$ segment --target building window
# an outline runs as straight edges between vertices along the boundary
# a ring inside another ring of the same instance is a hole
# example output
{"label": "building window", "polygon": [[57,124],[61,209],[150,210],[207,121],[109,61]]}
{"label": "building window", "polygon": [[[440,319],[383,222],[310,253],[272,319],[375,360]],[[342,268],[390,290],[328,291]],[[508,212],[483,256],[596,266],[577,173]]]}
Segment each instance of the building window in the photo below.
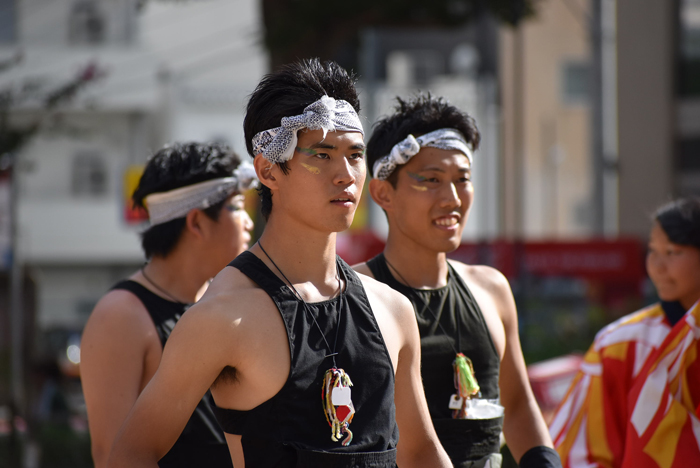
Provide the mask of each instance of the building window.
{"label": "building window", "polygon": [[104,160],[99,154],[92,152],[77,153],[73,160],[72,171],[72,194],[76,196],[100,196],[107,193],[107,172]]}
{"label": "building window", "polygon": [[74,4],[70,14],[69,35],[69,42],[75,44],[98,44],[104,42],[105,30],[105,21],[103,16],[98,7],[97,2],[89,0],[78,0]]}
{"label": "building window", "polygon": [[680,29],[679,33],[678,68],[678,91],[681,96],[696,96],[700,95],[700,0],[680,0],[679,4],[679,19]]}
{"label": "building window", "polygon": [[562,98],[565,104],[582,104],[588,102],[590,89],[590,68],[589,63],[577,61],[564,62],[562,69]]}
{"label": "building window", "polygon": [[16,0],[0,0],[0,43],[12,43],[15,39],[16,11]]}
{"label": "building window", "polygon": [[431,80],[444,72],[444,67],[443,60],[438,51],[424,50],[397,50],[388,54],[386,66],[387,70],[387,80],[390,86],[408,87],[413,86],[425,86],[429,84]]}

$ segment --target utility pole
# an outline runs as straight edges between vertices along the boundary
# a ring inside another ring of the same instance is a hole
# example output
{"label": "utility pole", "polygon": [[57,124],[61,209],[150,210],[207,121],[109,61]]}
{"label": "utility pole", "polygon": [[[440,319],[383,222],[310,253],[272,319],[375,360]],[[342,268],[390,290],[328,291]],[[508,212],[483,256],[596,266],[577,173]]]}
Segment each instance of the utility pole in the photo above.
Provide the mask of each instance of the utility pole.
{"label": "utility pole", "polygon": [[591,0],[590,34],[591,48],[590,98],[591,120],[591,145],[593,181],[592,186],[592,223],[593,233],[598,236],[606,236],[616,235],[618,231],[617,133],[617,91],[616,56],[616,0]]}
{"label": "utility pole", "polygon": [[525,232],[524,212],[525,200],[524,174],[525,168],[525,111],[526,89],[525,56],[526,52],[523,19],[525,12],[525,5],[524,0],[514,0],[512,4],[512,15],[511,22],[513,26],[512,59],[513,66],[512,77],[512,146],[509,151],[503,152],[503,172],[502,177],[503,195],[503,226],[506,236],[513,239],[522,239]]}
{"label": "utility pole", "polygon": [[592,198],[591,209],[593,235],[602,236],[604,231],[604,212],[605,208],[604,185],[604,166],[605,162],[603,148],[603,104],[602,93],[603,89],[601,20],[602,16],[602,0],[591,0],[590,34],[591,54],[590,79],[590,105],[592,172],[593,176],[592,187]]}

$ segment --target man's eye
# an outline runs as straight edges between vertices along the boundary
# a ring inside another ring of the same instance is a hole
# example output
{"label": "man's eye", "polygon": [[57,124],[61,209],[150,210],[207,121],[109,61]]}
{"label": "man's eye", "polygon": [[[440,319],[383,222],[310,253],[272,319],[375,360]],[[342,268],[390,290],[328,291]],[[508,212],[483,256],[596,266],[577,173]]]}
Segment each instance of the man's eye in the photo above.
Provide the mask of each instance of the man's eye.
{"label": "man's eye", "polygon": [[228,210],[226,211],[233,212],[238,211],[243,209],[243,207],[239,205],[233,204],[228,204],[224,207]]}
{"label": "man's eye", "polygon": [[363,159],[364,157],[364,152],[359,152],[351,154],[351,158],[354,159]]}
{"label": "man's eye", "polygon": [[330,155],[326,153],[317,153],[316,156],[317,157],[321,159],[329,159],[330,157]]}

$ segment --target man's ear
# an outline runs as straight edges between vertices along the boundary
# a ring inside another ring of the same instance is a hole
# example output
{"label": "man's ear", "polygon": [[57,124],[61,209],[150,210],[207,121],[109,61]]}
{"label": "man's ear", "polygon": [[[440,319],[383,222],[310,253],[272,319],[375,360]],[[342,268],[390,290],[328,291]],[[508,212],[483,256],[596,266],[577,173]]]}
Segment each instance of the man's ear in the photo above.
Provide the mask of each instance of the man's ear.
{"label": "man's ear", "polygon": [[205,234],[204,230],[206,229],[202,221],[204,220],[201,218],[207,215],[204,212],[198,209],[192,209],[187,213],[185,220],[186,222],[185,227],[189,234],[199,238],[204,238]]}
{"label": "man's ear", "polygon": [[393,197],[395,193],[395,190],[391,183],[385,180],[379,180],[372,178],[369,183],[369,192],[374,201],[385,211],[387,211],[391,209]]}
{"label": "man's ear", "polygon": [[263,157],[261,153],[254,157],[254,167],[260,183],[272,189],[277,187],[277,181],[274,173],[277,173],[278,166],[272,163]]}

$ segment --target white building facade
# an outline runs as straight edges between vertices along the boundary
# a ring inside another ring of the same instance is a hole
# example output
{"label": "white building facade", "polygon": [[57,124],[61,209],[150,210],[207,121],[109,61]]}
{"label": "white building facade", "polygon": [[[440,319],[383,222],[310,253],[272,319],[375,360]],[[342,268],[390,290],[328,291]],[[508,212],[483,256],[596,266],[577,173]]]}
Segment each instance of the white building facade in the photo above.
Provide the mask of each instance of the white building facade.
{"label": "white building facade", "polygon": [[[242,126],[246,100],[267,68],[268,59],[260,44],[261,16],[259,2],[252,0],[212,0],[204,2],[139,2],[135,0],[24,0],[9,3],[13,17],[0,41],[0,60],[22,57],[15,65],[0,73],[0,89],[21,89],[34,82],[37,90],[50,90],[69,80],[91,63],[104,74],[51,117],[42,119],[41,130],[19,151],[15,174],[19,189],[17,201],[18,258],[26,267],[36,286],[36,333],[39,340],[44,333],[79,333],[96,301],[116,282],[132,273],[143,261],[138,234],[145,226],[126,221],[127,175],[144,164],[148,156],[169,142],[194,140],[226,142],[245,158]],[[39,121],[40,101],[28,99],[11,108],[10,117],[17,122]]]}

